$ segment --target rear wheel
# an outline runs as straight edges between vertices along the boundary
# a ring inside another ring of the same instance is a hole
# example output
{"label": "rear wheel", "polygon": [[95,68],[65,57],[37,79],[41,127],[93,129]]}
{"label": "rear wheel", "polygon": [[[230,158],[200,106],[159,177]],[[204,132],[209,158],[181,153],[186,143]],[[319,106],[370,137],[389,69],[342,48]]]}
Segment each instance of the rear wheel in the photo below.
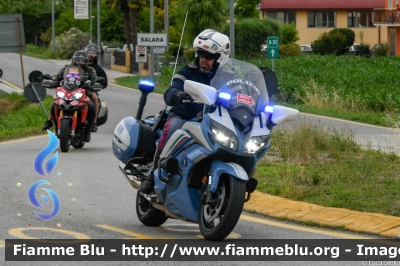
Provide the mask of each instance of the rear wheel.
{"label": "rear wheel", "polygon": [[61,123],[60,136],[59,138],[60,142],[60,148],[62,152],[68,152],[70,148],[71,137],[70,136],[71,128],[70,119],[63,119]]}
{"label": "rear wheel", "polygon": [[136,201],[136,211],[138,219],[145,225],[148,226],[158,226],[163,224],[168,218],[163,212],[159,210],[154,208],[148,200],[144,198],[142,194],[138,192],[137,194]]}
{"label": "rear wheel", "polygon": [[201,203],[199,227],[201,232],[205,239],[212,240],[221,240],[227,237],[235,227],[242,211],[244,202],[246,187],[246,183],[231,176],[220,178],[216,192],[214,193],[213,202],[207,203]]}

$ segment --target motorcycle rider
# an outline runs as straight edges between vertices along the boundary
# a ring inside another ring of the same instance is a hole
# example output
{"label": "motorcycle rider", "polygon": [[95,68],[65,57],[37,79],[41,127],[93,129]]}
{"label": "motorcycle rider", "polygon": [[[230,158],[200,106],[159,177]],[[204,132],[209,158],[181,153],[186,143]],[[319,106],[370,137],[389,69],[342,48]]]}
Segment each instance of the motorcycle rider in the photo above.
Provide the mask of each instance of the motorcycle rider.
{"label": "motorcycle rider", "polygon": [[157,167],[160,154],[167,141],[175,131],[181,128],[185,122],[197,117],[198,112],[202,111],[203,105],[195,103],[183,103],[184,100],[193,100],[189,94],[185,93],[183,88],[185,80],[190,80],[209,85],[211,80],[214,76],[218,68],[223,66],[229,58],[230,48],[230,39],[225,35],[212,29],[207,29],[200,33],[195,39],[192,46],[196,50],[195,65],[187,65],[181,68],[174,77],[170,86],[164,95],[164,100],[167,105],[172,106],[170,110],[170,115],[163,129],[154,158],[153,165],[153,170],[148,178],[140,184],[138,191],[147,195],[153,190],[154,184],[154,179],[153,172]]}
{"label": "motorcycle rider", "polygon": [[[80,67],[84,70],[84,72],[82,79],[83,84],[88,80],[93,81],[97,78],[96,71],[91,67],[87,66],[88,58],[86,52],[82,50],[77,50],[73,55],[71,61],[73,62],[69,65],[65,65],[57,74],[53,75],[53,81],[60,83],[64,78],[64,72],[67,67],[73,65]],[[90,130],[95,118],[95,109],[94,105],[91,100],[88,104],[89,109],[87,114],[88,126],[85,131],[85,135],[84,140],[86,142],[90,142],[91,137]],[[52,127],[54,118],[53,119],[54,107],[54,103],[53,103],[50,110],[47,120],[42,128],[44,131]],[[90,91],[86,90],[88,95],[90,95]]]}
{"label": "motorcycle rider", "polygon": [[[102,67],[98,64],[98,58],[100,54],[100,50],[97,44],[93,43],[89,43],[85,48],[85,52],[87,53],[89,62],[88,61],[88,66],[94,68],[98,77],[101,77],[105,79],[104,81],[99,84],[102,84],[104,89],[107,87],[108,83],[107,76],[105,72]],[[97,127],[97,121],[99,110],[99,106],[98,93],[96,92],[91,92],[90,96],[94,104],[96,111],[94,122],[91,128],[91,132],[97,132],[98,128]]]}

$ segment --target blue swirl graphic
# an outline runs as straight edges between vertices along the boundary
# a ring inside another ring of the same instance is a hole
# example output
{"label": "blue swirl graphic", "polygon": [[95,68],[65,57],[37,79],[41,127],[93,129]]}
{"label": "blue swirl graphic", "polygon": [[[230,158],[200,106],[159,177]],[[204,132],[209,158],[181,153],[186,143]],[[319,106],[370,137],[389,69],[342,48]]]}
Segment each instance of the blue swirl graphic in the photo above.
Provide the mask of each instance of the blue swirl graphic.
{"label": "blue swirl graphic", "polygon": [[[60,203],[59,199],[57,195],[54,191],[51,190],[46,188],[42,188],[42,190],[46,191],[50,196],[52,200],[54,205],[53,207],[53,211],[49,214],[44,214],[34,211],[38,218],[39,218],[46,221],[51,219],[55,217],[58,213],[60,209]],[[41,205],[36,197],[36,192],[39,186],[43,184],[50,185],[52,184],[47,181],[48,180],[40,180],[36,182],[30,187],[30,188],[28,192],[28,197],[32,205],[40,209],[41,209],[45,208]],[[44,195],[42,195],[41,198],[47,205],[49,202],[48,198]]]}
{"label": "blue swirl graphic", "polygon": [[[43,168],[43,164],[45,160],[49,155],[55,151],[59,144],[59,140],[58,139],[51,131],[47,130],[49,137],[49,142],[47,146],[38,152],[38,153],[35,158],[34,163],[34,169],[39,175],[46,176],[46,173],[45,173]],[[58,160],[58,152],[56,152],[47,162],[45,167],[46,169],[47,174],[50,174],[54,169],[57,164]]]}

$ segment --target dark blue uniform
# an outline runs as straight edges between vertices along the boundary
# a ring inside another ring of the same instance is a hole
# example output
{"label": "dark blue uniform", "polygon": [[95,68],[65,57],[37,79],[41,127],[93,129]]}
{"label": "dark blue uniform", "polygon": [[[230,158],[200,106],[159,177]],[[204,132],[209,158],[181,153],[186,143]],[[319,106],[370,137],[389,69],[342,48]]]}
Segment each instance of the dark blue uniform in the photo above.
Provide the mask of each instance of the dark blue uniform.
{"label": "dark blue uniform", "polygon": [[193,103],[178,103],[177,93],[184,91],[184,81],[189,80],[199,82],[203,84],[210,85],[210,80],[214,77],[215,73],[209,73],[207,74],[200,71],[197,66],[193,65],[187,65],[182,67],[174,77],[172,83],[164,95],[164,100],[168,106],[172,106],[171,110],[171,117],[167,121],[163,129],[163,131],[158,144],[158,148],[162,150],[168,140],[175,131],[182,127],[182,126],[186,121],[191,119],[197,117],[198,112],[202,111],[203,107],[203,104]]}
{"label": "dark blue uniform", "polygon": [[203,84],[210,85],[210,81],[214,76],[214,72],[206,74],[200,71],[197,66],[193,65],[186,65],[180,69],[174,77],[172,83],[164,95],[164,100],[167,105],[172,106],[171,110],[175,115],[180,116],[187,119],[191,119],[197,116],[197,113],[203,109],[203,105],[195,103],[183,103],[179,104],[177,97],[177,93],[184,91],[184,81],[189,80],[199,82]]}

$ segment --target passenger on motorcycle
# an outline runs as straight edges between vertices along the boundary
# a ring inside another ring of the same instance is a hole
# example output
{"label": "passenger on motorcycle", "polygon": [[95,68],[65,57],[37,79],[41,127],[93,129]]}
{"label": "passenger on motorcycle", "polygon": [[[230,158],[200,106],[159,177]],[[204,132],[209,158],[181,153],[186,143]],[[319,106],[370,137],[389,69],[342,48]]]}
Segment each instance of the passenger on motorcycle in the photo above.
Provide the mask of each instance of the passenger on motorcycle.
{"label": "passenger on motorcycle", "polygon": [[[196,51],[195,65],[187,65],[181,68],[174,77],[170,86],[164,95],[164,100],[167,105],[172,106],[170,110],[170,116],[165,124],[162,134],[159,141],[153,163],[153,170],[157,168],[160,154],[167,141],[175,131],[181,128],[185,122],[196,117],[198,113],[203,110],[203,105],[195,103],[183,103],[184,100],[192,100],[189,94],[185,93],[183,86],[185,80],[190,80],[209,85],[211,80],[214,76],[218,68],[223,66],[229,58],[230,48],[230,40],[226,35],[211,29],[207,29],[200,33],[195,39],[193,43],[193,47]],[[148,195],[153,190],[154,184],[154,176],[151,174],[148,179],[142,182],[138,191]]]}
{"label": "passenger on motorcycle", "polygon": [[[98,77],[101,77],[105,79],[101,84],[103,85],[103,89],[104,89],[108,86],[107,76],[105,72],[102,67],[98,64],[98,58],[100,54],[100,50],[97,44],[93,43],[91,43],[86,46],[85,51],[87,53],[89,62],[88,61],[88,66],[94,68]],[[99,105],[98,96],[97,92],[91,92],[90,96],[94,104],[96,111],[96,113],[93,125],[92,124],[91,132],[97,132],[97,119],[99,111]]]}
{"label": "passenger on motorcycle", "polygon": [[[96,71],[91,67],[87,66],[88,58],[86,53],[82,50],[78,50],[73,54],[72,58],[72,62],[70,65],[75,65],[82,68],[84,72],[82,79],[83,84],[88,80],[93,81],[97,78]],[[88,109],[89,107],[87,118],[89,123],[87,128],[85,132],[85,136],[84,141],[89,142],[91,138],[90,131],[92,125],[94,121],[95,115],[95,108],[91,100],[88,104]],[[42,128],[44,131],[52,127],[54,118],[53,119],[54,108],[54,104],[52,104],[47,120]],[[59,83],[63,80],[64,70],[68,65],[65,65],[57,74],[53,75],[53,81]],[[86,90],[88,95],[90,95],[90,91]]]}

